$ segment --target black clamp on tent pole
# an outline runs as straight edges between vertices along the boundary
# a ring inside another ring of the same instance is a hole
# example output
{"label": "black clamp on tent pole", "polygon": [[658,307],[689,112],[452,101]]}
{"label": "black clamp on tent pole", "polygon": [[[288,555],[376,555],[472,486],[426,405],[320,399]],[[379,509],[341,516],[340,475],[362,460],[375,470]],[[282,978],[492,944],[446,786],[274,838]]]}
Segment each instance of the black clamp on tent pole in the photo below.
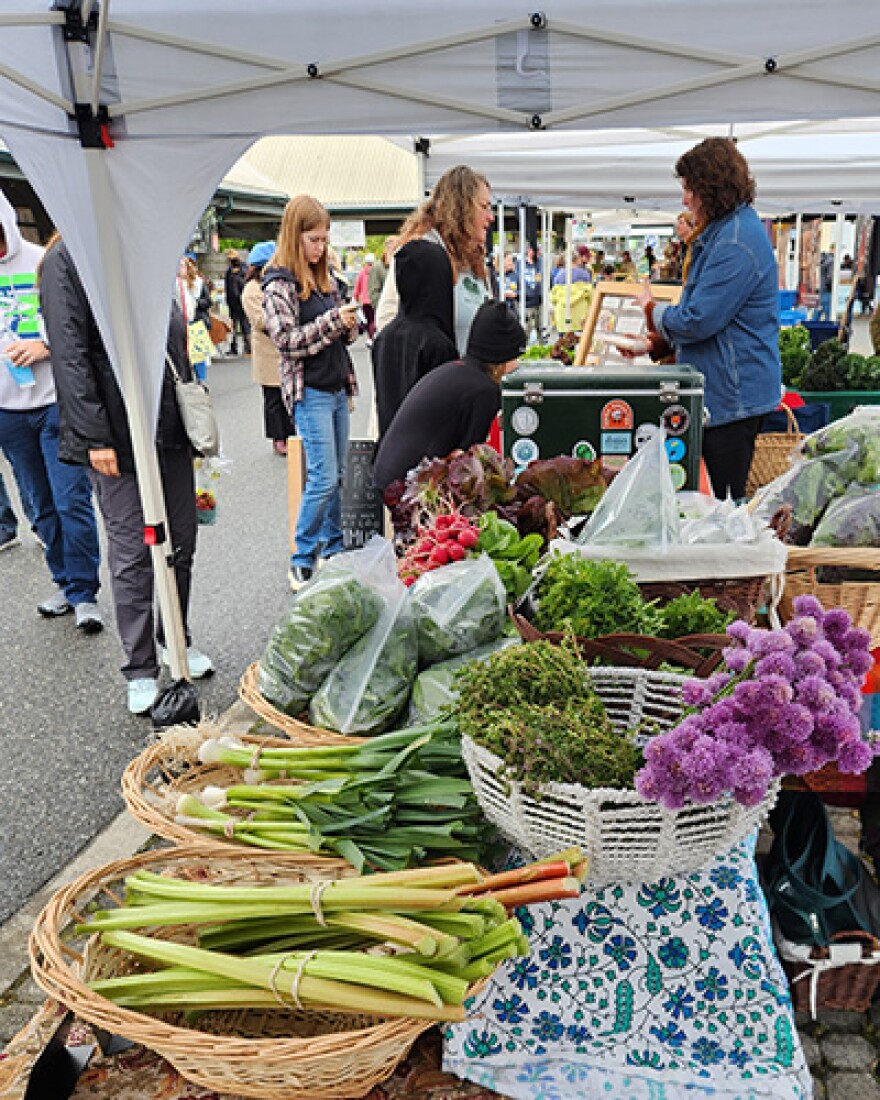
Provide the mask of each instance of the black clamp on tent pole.
{"label": "black clamp on tent pole", "polygon": [[417,137],[413,143],[414,153],[427,156],[430,152],[430,139],[423,137]]}
{"label": "black clamp on tent pole", "polygon": [[64,13],[65,21],[62,31],[65,42],[79,42],[88,44],[92,33],[97,30],[98,22],[98,14],[96,9],[92,9],[87,20],[83,22],[80,4],[71,4],[70,6],[62,0],[57,0],[52,9]]}
{"label": "black clamp on tent pole", "polygon": [[[72,120],[76,123],[82,147],[105,149],[114,146],[109,129],[109,115],[105,106],[101,106],[94,112],[89,104],[76,102]],[[57,0],[53,9],[64,13],[62,35],[65,43],[77,43],[88,46],[98,27],[98,13],[96,8],[92,8],[87,19],[83,20],[79,3],[69,5]]]}

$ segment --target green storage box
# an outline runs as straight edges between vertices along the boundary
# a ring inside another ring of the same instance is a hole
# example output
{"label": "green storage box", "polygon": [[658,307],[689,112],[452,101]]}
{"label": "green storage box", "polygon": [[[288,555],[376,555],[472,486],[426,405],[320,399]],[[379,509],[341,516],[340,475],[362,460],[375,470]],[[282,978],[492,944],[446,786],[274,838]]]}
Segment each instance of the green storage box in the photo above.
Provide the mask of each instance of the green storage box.
{"label": "green storage box", "polygon": [[502,379],[502,448],[519,469],[536,459],[567,455],[589,459],[600,457],[606,465],[620,467],[636,452],[640,428],[645,425],[663,425],[667,431],[667,449],[676,488],[698,490],[703,423],[704,377],[692,367],[679,364],[641,368],[631,366],[565,367],[554,361],[534,361],[522,365]]}
{"label": "green storage box", "polygon": [[830,409],[830,417],[832,421],[842,418],[847,415],[858,405],[880,405],[880,391],[797,391],[807,404],[820,402],[828,404]]}

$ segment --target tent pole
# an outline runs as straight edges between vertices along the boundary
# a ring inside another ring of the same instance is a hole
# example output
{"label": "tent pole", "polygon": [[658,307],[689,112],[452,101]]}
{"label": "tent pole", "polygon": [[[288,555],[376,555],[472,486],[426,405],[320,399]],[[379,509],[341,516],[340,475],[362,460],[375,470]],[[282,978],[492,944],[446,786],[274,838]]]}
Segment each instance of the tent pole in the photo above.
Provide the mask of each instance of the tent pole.
{"label": "tent pole", "polygon": [[542,236],[541,279],[542,292],[541,297],[541,340],[545,341],[550,329],[550,288],[552,265],[551,250],[552,240],[551,236],[552,216],[552,210],[542,209]]}
{"label": "tent pole", "polygon": [[132,330],[127,321],[133,312],[118,235],[111,220],[101,212],[114,209],[115,201],[109,179],[106,150],[83,149],[94,206],[99,248],[108,290],[110,317],[126,411],[129,423],[135,466],[145,525],[159,530],[161,539],[151,550],[156,587],[173,677],[190,679],[186,653],[185,633],[173,565],[173,555],[154,437],[153,419],[147,408]]}
{"label": "tent pole", "polygon": [[505,301],[505,274],[504,267],[506,248],[505,221],[505,209],[503,201],[499,201],[497,205],[497,212],[496,216],[497,224],[496,259],[496,274],[499,300]]}
{"label": "tent pole", "polygon": [[836,217],[835,246],[833,268],[833,276],[830,315],[831,322],[837,319],[837,302],[840,279],[842,252],[843,229],[844,215],[839,212]]}
{"label": "tent pole", "polygon": [[526,208],[524,203],[521,199],[518,210],[519,216],[519,316],[520,324],[526,328],[525,284],[524,271],[526,251],[525,235],[526,231]]}
{"label": "tent pole", "polygon": [[573,215],[567,213],[565,223],[566,274],[565,309],[565,330],[570,332],[572,325],[571,300],[572,270],[573,224],[574,220]]}
{"label": "tent pole", "polygon": [[799,294],[800,288],[800,261],[802,230],[802,213],[798,212],[795,219],[794,254],[794,274],[793,287]]}

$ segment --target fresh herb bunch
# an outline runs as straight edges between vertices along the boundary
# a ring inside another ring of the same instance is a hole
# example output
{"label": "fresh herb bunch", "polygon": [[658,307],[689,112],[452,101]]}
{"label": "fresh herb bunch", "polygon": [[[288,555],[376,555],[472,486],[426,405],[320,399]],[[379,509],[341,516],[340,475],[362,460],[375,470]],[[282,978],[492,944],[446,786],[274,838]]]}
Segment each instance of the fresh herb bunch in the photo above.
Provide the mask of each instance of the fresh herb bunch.
{"label": "fresh herb bunch", "polygon": [[625,735],[614,729],[600,697],[590,688],[585,667],[571,638],[557,646],[545,641],[523,644],[492,655],[487,662],[467,666],[457,674],[459,724],[462,733],[505,760],[507,777],[520,781],[527,793],[538,795],[540,785],[549,782],[576,783],[586,787],[630,788],[642,758],[640,749]]}
{"label": "fresh herb bunch", "polygon": [[661,624],[659,636],[668,639],[674,639],[696,634],[723,633],[734,618],[733,612],[726,612],[719,607],[714,599],[703,597],[697,589],[670,601],[660,609]]}
{"label": "fresh herb bunch", "polygon": [[537,587],[538,610],[533,623],[541,631],[565,631],[583,638],[593,638],[612,633],[633,633],[657,636],[662,627],[663,620],[655,601],[646,601],[626,564],[605,560],[589,560],[573,554],[552,557]]}

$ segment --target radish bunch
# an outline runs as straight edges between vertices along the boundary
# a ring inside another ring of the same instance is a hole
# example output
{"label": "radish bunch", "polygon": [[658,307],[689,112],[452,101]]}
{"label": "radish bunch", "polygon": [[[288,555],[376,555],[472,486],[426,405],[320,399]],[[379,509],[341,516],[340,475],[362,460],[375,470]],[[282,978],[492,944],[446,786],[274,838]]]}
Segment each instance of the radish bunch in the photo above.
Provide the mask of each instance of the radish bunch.
{"label": "radish bunch", "polygon": [[476,549],[479,536],[479,529],[469,518],[457,513],[440,514],[429,527],[420,529],[416,542],[409,548],[399,564],[399,575],[406,586],[411,586],[422,574],[452,562],[464,559],[469,552]]}

